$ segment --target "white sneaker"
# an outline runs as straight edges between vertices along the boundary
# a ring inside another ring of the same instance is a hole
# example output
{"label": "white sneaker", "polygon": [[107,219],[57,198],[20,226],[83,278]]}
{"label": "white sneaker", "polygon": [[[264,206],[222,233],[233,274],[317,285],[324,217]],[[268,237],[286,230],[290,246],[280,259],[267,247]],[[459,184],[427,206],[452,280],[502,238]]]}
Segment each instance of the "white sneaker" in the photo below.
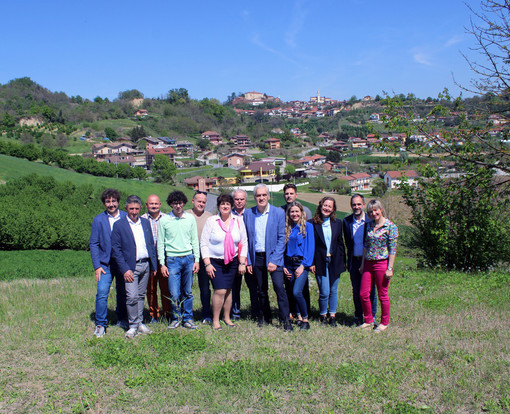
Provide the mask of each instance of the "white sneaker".
{"label": "white sneaker", "polygon": [[143,324],[140,324],[138,327],[138,333],[143,334],[151,334],[154,332],[151,330]]}
{"label": "white sneaker", "polygon": [[105,334],[105,328],[102,326],[96,326],[96,328],[94,334],[97,338],[100,338],[104,336]]}
{"label": "white sneaker", "polygon": [[125,337],[129,339],[133,339],[137,334],[137,329],[133,328],[131,328],[126,332]]}

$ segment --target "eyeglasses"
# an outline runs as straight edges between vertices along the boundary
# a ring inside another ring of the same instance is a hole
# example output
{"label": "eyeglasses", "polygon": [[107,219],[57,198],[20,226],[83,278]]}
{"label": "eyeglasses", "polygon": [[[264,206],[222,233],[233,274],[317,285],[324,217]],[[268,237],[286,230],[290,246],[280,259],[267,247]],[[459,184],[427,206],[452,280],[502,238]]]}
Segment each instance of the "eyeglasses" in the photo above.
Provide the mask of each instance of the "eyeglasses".
{"label": "eyeglasses", "polygon": [[173,206],[184,205],[184,202],[182,201],[175,201],[177,202],[172,202],[171,205]]}
{"label": "eyeglasses", "polygon": [[195,193],[195,195],[200,195],[198,194],[205,195],[207,196],[207,192],[203,191],[201,191],[197,190]]}

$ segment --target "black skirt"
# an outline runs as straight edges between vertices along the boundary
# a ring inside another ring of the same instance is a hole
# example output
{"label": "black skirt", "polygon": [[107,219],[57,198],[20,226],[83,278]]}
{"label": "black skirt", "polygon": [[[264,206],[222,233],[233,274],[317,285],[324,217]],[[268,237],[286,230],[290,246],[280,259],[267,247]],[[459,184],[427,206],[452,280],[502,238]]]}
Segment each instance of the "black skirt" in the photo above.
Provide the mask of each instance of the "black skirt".
{"label": "black skirt", "polygon": [[225,266],[224,259],[219,259],[211,258],[210,260],[215,269],[215,276],[212,280],[212,284],[214,289],[232,289],[233,284],[235,276],[238,270],[239,263],[237,255],[231,262],[226,265]]}

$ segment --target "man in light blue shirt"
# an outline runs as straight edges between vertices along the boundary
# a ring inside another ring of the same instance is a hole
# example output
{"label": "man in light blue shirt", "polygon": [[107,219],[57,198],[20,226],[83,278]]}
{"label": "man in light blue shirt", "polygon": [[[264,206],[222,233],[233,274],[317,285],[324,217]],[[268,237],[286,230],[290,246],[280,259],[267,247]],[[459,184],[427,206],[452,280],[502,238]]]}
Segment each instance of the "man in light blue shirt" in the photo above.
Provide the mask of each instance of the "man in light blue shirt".
{"label": "man in light blue shirt", "polygon": [[283,323],[283,328],[288,331],[293,330],[289,320],[289,304],[284,285],[283,262],[283,256],[285,248],[285,214],[283,210],[269,204],[270,195],[268,187],[264,184],[260,184],[254,187],[254,195],[257,205],[245,211],[244,218],[248,236],[248,253],[247,258],[248,264],[247,268],[248,274],[256,279],[256,292],[259,306],[258,325],[270,324],[272,320],[268,294],[268,271],[271,275],[274,290],[277,296],[280,319]]}

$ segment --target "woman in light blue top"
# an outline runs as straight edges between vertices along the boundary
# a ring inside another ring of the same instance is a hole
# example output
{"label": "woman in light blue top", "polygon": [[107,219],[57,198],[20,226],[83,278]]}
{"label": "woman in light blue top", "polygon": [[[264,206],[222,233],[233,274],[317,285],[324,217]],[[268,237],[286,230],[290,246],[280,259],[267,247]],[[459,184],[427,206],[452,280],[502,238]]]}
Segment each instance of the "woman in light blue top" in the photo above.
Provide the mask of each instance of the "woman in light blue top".
{"label": "woman in light blue top", "polygon": [[315,239],[315,249],[314,260],[311,270],[315,274],[319,288],[319,305],[320,319],[323,324],[328,324],[327,316],[329,310],[329,324],[336,327],[336,314],[338,299],[338,295],[337,291],[340,274],[345,270],[345,250],[342,233],[342,220],[336,220],[336,201],[331,197],[324,197],[319,203],[314,217],[312,221]]}

